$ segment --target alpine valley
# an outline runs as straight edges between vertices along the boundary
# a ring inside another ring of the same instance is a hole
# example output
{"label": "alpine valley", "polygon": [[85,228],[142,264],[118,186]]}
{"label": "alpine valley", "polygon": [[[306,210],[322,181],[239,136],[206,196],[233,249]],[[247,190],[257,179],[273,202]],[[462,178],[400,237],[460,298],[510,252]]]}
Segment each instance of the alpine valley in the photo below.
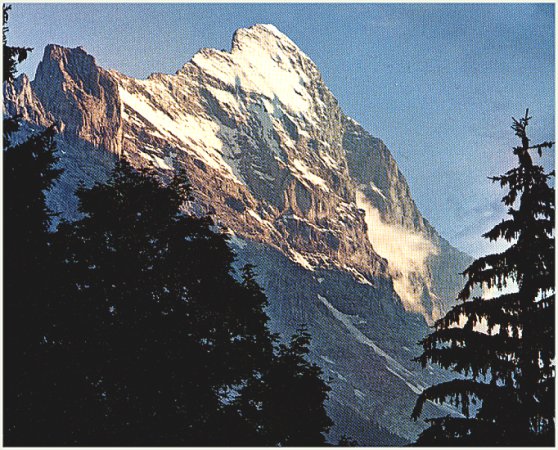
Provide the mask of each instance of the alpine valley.
{"label": "alpine valley", "polygon": [[[187,206],[192,213],[212,216],[217,226],[229,235],[239,267],[247,262],[255,264],[258,280],[268,296],[272,329],[287,337],[300,325],[306,323],[312,336],[312,360],[320,365],[332,389],[327,410],[336,424],[328,436],[333,443],[344,433],[364,445],[402,445],[413,441],[426,424],[409,419],[418,392],[447,375],[430,367],[423,371],[412,359],[421,352],[417,342],[429,333],[428,326],[451,306],[462,283],[460,274],[472,259],[446,242],[417,210],[406,181],[385,144],[344,114],[315,65],[295,44],[272,25],[258,25],[235,32],[230,52],[203,48],[174,75],[154,74],[143,81],[97,66],[95,59],[80,47],[71,49],[49,44],[32,82],[23,74],[12,86],[4,85],[4,115],[20,115],[27,131],[58,124],[57,150],[64,173],[47,198],[52,209],[71,219],[79,215],[74,191],[81,181],[87,185],[105,180],[117,158],[125,158],[137,167],[152,167],[167,181],[175,170],[184,170],[192,184],[194,200]],[[430,416],[454,413],[429,404]],[[374,114],[373,98],[369,113]]]}

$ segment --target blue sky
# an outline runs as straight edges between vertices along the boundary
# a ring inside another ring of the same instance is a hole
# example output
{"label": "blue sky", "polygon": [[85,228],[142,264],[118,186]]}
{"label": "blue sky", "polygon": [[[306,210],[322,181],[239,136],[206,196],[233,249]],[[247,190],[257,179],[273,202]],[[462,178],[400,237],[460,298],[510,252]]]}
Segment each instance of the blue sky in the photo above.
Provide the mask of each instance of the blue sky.
{"label": "blue sky", "polygon": [[[315,61],[343,110],[389,146],[410,185],[414,199],[422,213],[451,243],[477,257],[491,249],[479,235],[505,216],[505,208],[499,201],[503,193],[486,178],[512,168],[515,161],[509,149],[516,141],[510,128],[512,116],[521,116],[528,106],[533,116],[531,135],[534,140],[554,140],[554,4],[494,4],[102,4],[15,4],[10,15],[9,44],[35,47],[32,56],[19,67],[32,78],[45,44],[52,43],[73,47],[81,45],[104,67],[118,70],[128,75],[144,78],[153,72],[175,73],[202,46],[229,50],[233,31],[257,23],[273,23]],[[542,161],[549,169],[555,165],[553,154]]]}

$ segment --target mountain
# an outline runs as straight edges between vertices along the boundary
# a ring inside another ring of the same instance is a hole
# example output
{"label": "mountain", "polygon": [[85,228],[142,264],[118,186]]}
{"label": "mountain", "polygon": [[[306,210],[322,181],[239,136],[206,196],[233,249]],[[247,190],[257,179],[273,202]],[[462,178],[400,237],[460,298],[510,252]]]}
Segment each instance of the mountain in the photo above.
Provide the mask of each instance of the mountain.
{"label": "mountain", "polygon": [[328,408],[337,425],[330,434],[333,441],[344,432],[367,445],[401,444],[413,439],[424,426],[409,419],[417,392],[446,374],[422,370],[410,360],[420,352],[416,342],[428,333],[428,324],[448,310],[462,282],[460,273],[472,259],[446,242],[418,211],[405,180],[387,147],[342,111],[311,59],[273,25],[259,25],[235,31],[230,52],[203,48],[174,75],[154,74],[142,81],[100,67],[82,47],[70,49],[54,45],[47,46],[33,82],[22,74],[13,86],[4,86],[4,115],[20,114],[30,130],[55,123],[59,126],[58,150],[65,173],[49,194],[49,206],[70,218],[77,217],[76,198],[71,194],[78,184],[104,180],[117,158],[124,157],[137,167],[154,167],[165,180],[176,170],[185,170],[192,184],[195,200],[187,207],[196,214],[211,214],[218,225],[227,232],[238,256],[238,266],[248,261],[257,265],[258,280],[269,295],[273,329],[288,334],[305,322],[313,335],[312,359],[321,365],[333,388]]}

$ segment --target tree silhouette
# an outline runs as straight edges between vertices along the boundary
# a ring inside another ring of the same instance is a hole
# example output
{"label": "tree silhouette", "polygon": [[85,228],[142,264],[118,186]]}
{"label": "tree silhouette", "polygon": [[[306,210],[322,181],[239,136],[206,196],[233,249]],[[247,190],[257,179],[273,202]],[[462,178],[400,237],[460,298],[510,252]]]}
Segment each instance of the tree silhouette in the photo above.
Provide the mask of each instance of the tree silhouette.
{"label": "tree silhouette", "polygon": [[45,313],[44,304],[52,294],[51,285],[52,254],[51,237],[48,231],[52,215],[46,207],[45,192],[52,184],[60,172],[52,167],[56,161],[52,130],[47,130],[15,145],[8,146],[3,152],[4,164],[4,244],[3,248],[4,268],[4,335],[6,344],[4,348],[4,424],[6,444],[18,436],[25,436],[27,431],[22,425],[31,419],[34,405],[42,402],[30,386],[38,386],[46,381],[41,374],[43,368],[49,364],[42,351],[45,336],[51,325],[49,316]]}
{"label": "tree silhouette", "polygon": [[322,372],[320,367],[307,361],[305,357],[309,352],[310,336],[306,328],[302,327],[292,336],[288,345],[282,344],[267,376],[268,394],[262,403],[269,426],[268,430],[273,445],[286,446],[313,446],[326,444],[323,433],[327,432],[333,423],[327,415],[324,404],[330,389],[321,378]]}
{"label": "tree silhouette", "polygon": [[[83,218],[74,223],[62,221],[54,237],[50,275],[51,295],[42,297],[38,309],[48,326],[38,347],[35,341],[34,355],[42,362],[39,381],[29,386],[36,403],[21,413],[10,441],[19,445],[295,445],[324,443],[323,432],[331,426],[323,405],[328,389],[322,380],[320,368],[305,361],[310,337],[304,330],[287,345],[274,346],[275,337],[267,329],[266,296],[256,282],[252,266],[245,266],[239,280],[232,271],[233,254],[224,236],[215,231],[210,220],[192,217],[180,210],[189,192],[184,176],[178,175],[167,185],[163,185],[150,170],[135,170],[127,162],[120,162],[108,182],[89,189],[80,188],[77,193]],[[246,404],[260,403],[251,421],[240,407],[239,398]]]}
{"label": "tree silhouette", "polygon": [[[58,159],[55,155],[54,132],[52,128],[26,138],[13,136],[19,129],[18,117],[4,117],[3,179],[3,238],[4,349],[4,434],[5,444],[9,445],[38,430],[33,425],[35,406],[51,400],[41,396],[41,386],[48,382],[41,372],[50,364],[44,352],[45,338],[52,324],[49,315],[45,314],[44,303],[52,294],[50,282],[52,265],[52,243],[49,229],[53,215],[46,206],[46,193],[62,171],[54,167]],[[9,6],[3,5],[3,19],[4,85],[12,83],[17,64],[23,60],[30,49],[16,48],[7,45],[7,24]]]}
{"label": "tree silhouette", "polygon": [[309,352],[310,336],[305,327],[301,327],[291,338],[289,344],[281,344],[277,347],[275,357],[267,369],[259,376],[251,379],[237,400],[236,405],[251,429],[256,430],[254,441],[248,442],[249,445],[270,446],[322,446],[326,443],[324,435],[333,424],[324,407],[324,402],[328,397],[329,387],[322,379],[322,371],[320,367],[307,361],[306,356]]}
{"label": "tree silhouette", "polygon": [[[545,173],[541,166],[533,164],[530,152],[535,149],[542,156],[542,149],[552,147],[553,143],[531,144],[526,132],[530,118],[527,113],[519,120],[513,119],[513,129],[522,143],[512,150],[518,158],[518,166],[491,180],[509,189],[502,201],[508,208],[508,217],[482,236],[491,240],[504,239],[512,244],[506,251],[478,258],[465,270],[466,284],[457,299],[463,300],[435,323],[435,331],[422,341],[424,352],[418,359],[424,367],[431,362],[460,373],[465,377],[430,387],[419,396],[412,416],[415,420],[420,416],[424,403],[429,400],[439,402],[450,400],[461,410],[463,417],[447,417],[428,419],[431,426],[420,435],[417,445],[461,445],[504,446],[553,445],[555,424],[554,307],[555,257],[554,236],[554,190],[548,183],[555,173]],[[474,287],[497,288],[500,295],[490,299],[472,296]],[[503,293],[502,289],[513,281],[517,286],[517,292]]]}
{"label": "tree silhouette", "polygon": [[[220,429],[226,427],[227,412],[222,398],[228,390],[241,383],[268,360],[272,350],[263,305],[266,296],[255,298],[232,276],[231,265],[234,256],[223,236],[211,230],[210,219],[197,219],[181,212],[180,207],[188,197],[184,177],[178,176],[167,186],[163,186],[150,171],[133,169],[125,162],[120,162],[107,184],[98,184],[90,189],[78,189],[80,208],[85,217],[74,223],[62,223],[56,236],[56,248],[63,262],[56,285],[62,286],[60,298],[49,305],[58,322],[57,331],[48,337],[63,350],[56,358],[71,377],[75,392],[68,391],[58,402],[67,406],[68,415],[65,427],[49,431],[53,442],[93,445],[215,445],[223,438]],[[74,402],[76,397],[93,408],[81,408]]]}

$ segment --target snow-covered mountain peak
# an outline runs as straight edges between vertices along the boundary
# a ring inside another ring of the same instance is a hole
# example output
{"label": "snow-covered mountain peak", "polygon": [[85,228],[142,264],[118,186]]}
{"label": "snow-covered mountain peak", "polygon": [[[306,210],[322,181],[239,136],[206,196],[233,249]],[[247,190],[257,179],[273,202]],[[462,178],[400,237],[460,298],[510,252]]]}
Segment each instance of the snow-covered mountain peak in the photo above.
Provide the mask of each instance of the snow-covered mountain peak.
{"label": "snow-covered mountain peak", "polygon": [[251,27],[239,30],[244,30],[262,33],[271,33],[277,38],[290,43],[296,47],[293,41],[291,41],[289,37],[281,32],[275,25],[271,24],[256,24]]}
{"label": "snow-covered mountain peak", "polygon": [[[219,81],[233,91],[241,90],[247,93],[255,93],[265,96],[269,101],[280,104],[295,114],[306,114],[312,104],[312,96],[307,90],[312,81],[320,78],[320,74],[312,61],[287,37],[271,25],[254,25],[253,27],[240,29],[235,32],[230,53],[211,49],[202,49],[193,56],[191,63]],[[187,64],[180,72],[187,71]]]}
{"label": "snow-covered mountain peak", "polygon": [[287,36],[280,31],[273,24],[256,24],[250,27],[238,29],[233,35],[232,46],[232,51],[241,48],[245,45],[250,45],[251,41],[256,41],[258,45],[265,49],[271,53],[276,52],[278,47],[284,51],[293,55],[299,55],[308,60],[308,62],[314,65],[308,56]]}

